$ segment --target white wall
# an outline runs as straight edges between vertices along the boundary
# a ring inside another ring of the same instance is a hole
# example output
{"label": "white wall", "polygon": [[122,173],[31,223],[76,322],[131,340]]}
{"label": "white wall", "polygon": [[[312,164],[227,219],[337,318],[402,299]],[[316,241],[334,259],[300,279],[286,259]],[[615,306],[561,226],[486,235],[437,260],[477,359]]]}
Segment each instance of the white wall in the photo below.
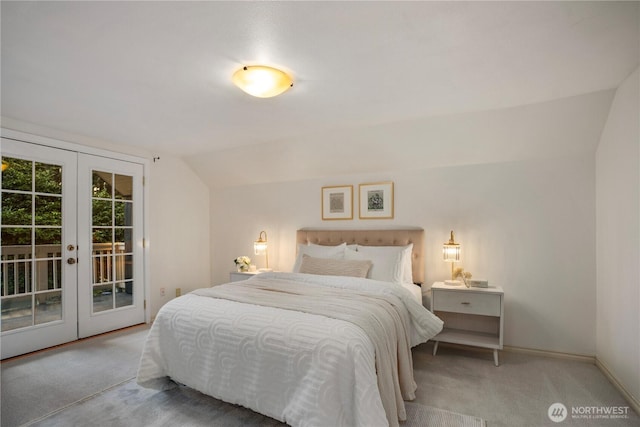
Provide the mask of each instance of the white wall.
{"label": "white wall", "polygon": [[640,151],[640,100],[640,75],[637,69],[618,89],[596,154],[597,288],[597,358],[617,379],[636,402],[640,402]]}
{"label": "white wall", "polygon": [[[294,262],[296,229],[303,227],[375,228],[417,226],[426,230],[426,289],[431,283],[449,277],[449,265],[441,261],[441,244],[448,240],[450,229],[454,229],[463,249],[463,265],[474,274],[504,288],[506,295],[506,345],[588,355],[595,354],[595,191],[593,152],[562,158],[532,159],[513,162],[429,169],[417,171],[339,176],[328,180],[313,180],[274,184],[266,184],[214,190],[211,198],[212,226],[212,276],[214,284],[227,281],[236,255],[250,255],[261,267],[263,260],[252,255],[252,244],[261,229],[268,231],[271,267],[288,271]],[[347,184],[357,184],[386,180],[395,182],[395,218],[391,220],[322,221],[320,209],[321,186]]]}
{"label": "white wall", "polygon": [[[181,288],[182,295],[197,288],[210,286],[209,189],[181,159],[162,154],[157,162],[152,162],[150,168],[150,205],[149,225],[150,235],[150,247],[151,313],[153,318],[163,304],[176,296],[176,288]],[[161,296],[160,288],[165,289],[165,296]]]}
{"label": "white wall", "polygon": [[[336,129],[329,136],[311,135],[289,150],[293,143],[273,144],[274,153],[235,150],[233,158],[222,152],[203,177],[211,189],[211,272],[213,283],[227,282],[236,256],[252,255],[252,243],[263,229],[269,233],[270,267],[289,271],[295,256],[295,230],[302,227],[379,228],[418,226],[426,230],[426,291],[432,282],[446,279],[450,273],[449,265],[441,261],[441,248],[452,228],[463,248],[463,266],[473,274],[505,289],[505,345],[593,356],[596,351],[595,153],[613,98],[614,90],[508,109],[430,118],[340,134]],[[394,181],[396,217],[392,220],[321,221],[320,206],[321,186],[354,184],[356,195],[358,183]],[[237,178],[219,188],[211,180],[218,173],[213,166],[225,163],[224,170],[232,169]],[[187,160],[197,171],[206,167],[208,158],[204,155],[199,161]],[[383,141],[394,141],[395,152]],[[398,159],[407,159],[405,169]],[[308,178],[300,178],[308,167]],[[256,259],[259,268],[264,260]]]}

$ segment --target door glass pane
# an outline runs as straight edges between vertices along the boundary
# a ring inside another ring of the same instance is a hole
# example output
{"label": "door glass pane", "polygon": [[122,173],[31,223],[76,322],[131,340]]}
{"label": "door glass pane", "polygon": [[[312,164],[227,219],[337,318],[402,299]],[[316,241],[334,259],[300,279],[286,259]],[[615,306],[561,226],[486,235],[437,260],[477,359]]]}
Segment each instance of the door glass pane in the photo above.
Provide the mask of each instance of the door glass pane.
{"label": "door glass pane", "polygon": [[3,192],[2,195],[2,225],[32,225],[32,195],[19,193]]}
{"label": "door glass pane", "polygon": [[125,282],[120,282],[116,284],[117,291],[115,301],[117,308],[122,307],[128,306],[133,304],[133,281],[127,281]]}
{"label": "door glass pane", "polygon": [[32,279],[30,255],[20,254],[7,254],[3,253],[2,258],[2,268],[0,269],[2,277],[2,296],[7,296],[23,294],[30,292],[32,285]]}
{"label": "door glass pane", "polygon": [[104,247],[96,244],[108,244],[108,248],[110,249],[112,241],[112,237],[113,231],[111,228],[106,228],[94,227],[92,233],[92,240],[94,244],[94,250],[99,250]]}
{"label": "door glass pane", "polygon": [[133,255],[126,255],[124,256],[120,255],[115,257],[116,263],[116,272],[115,279],[116,281],[129,280],[133,278]]}
{"label": "door glass pane", "polygon": [[32,191],[32,163],[31,161],[7,157],[3,157],[2,160],[3,167],[2,174],[2,186],[3,190]]}
{"label": "door glass pane", "polygon": [[0,322],[2,326],[2,332],[19,328],[27,327],[33,325],[32,300],[32,295],[25,296],[2,298],[2,321]]}
{"label": "door glass pane", "polygon": [[37,294],[35,296],[36,301],[35,310],[35,324],[40,324],[60,320],[62,319],[62,291],[55,291],[53,292],[49,292]]}
{"label": "door glass pane", "polygon": [[22,159],[3,157],[2,186],[1,191],[2,209],[0,233],[2,250],[0,259],[1,311],[2,332],[62,319],[62,246],[61,242],[62,230],[62,166],[35,162]]}
{"label": "door glass pane", "polygon": [[114,194],[116,199],[128,200],[132,200],[133,178],[132,176],[118,175],[117,173],[115,176],[115,190]]}
{"label": "door glass pane", "polygon": [[92,202],[92,222],[93,226],[109,226],[113,225],[112,200],[104,200],[94,199]]}
{"label": "door glass pane", "polygon": [[58,196],[49,196],[35,195],[35,225],[51,225],[62,226],[62,198]]}
{"label": "door glass pane", "polygon": [[93,171],[92,176],[93,181],[92,194],[93,197],[106,198],[112,198],[112,174],[107,172]]}
{"label": "door glass pane", "polygon": [[113,297],[113,284],[107,285],[93,286],[93,313],[109,310],[114,308]]}
{"label": "door glass pane", "polygon": [[61,259],[52,259],[48,260],[42,260],[36,261],[35,283],[36,287],[36,291],[41,291],[57,289],[62,289],[61,281],[62,277],[61,268],[62,268]]}
{"label": "door glass pane", "polygon": [[112,281],[112,264],[111,251],[110,249],[103,255],[97,255],[92,257],[92,275],[94,284],[98,284]]}
{"label": "door glass pane", "polygon": [[116,245],[120,244],[119,250],[121,253],[126,252],[132,252],[132,228],[115,228],[115,239]]}
{"label": "door glass pane", "polygon": [[115,226],[132,226],[133,219],[132,216],[132,208],[133,204],[130,202],[122,202],[118,201],[114,203],[115,217]]}
{"label": "door glass pane", "polygon": [[133,199],[132,195],[133,177],[94,170],[92,174],[93,180],[92,215],[93,232],[92,255],[93,305],[93,313],[111,309],[133,305],[133,237]]}
{"label": "door glass pane", "polygon": [[13,253],[13,248],[8,248],[8,246],[24,246],[23,250],[27,253],[31,253],[32,233],[32,228],[2,227],[1,233],[2,247],[2,251],[3,255],[7,253]]}
{"label": "door glass pane", "polygon": [[55,251],[60,252],[61,244],[61,228],[36,228],[35,231],[36,255],[38,258],[41,253],[52,250],[57,250]]}
{"label": "door glass pane", "polygon": [[62,167],[58,165],[45,164],[36,162],[35,165],[35,191],[41,193],[55,194],[62,195]]}

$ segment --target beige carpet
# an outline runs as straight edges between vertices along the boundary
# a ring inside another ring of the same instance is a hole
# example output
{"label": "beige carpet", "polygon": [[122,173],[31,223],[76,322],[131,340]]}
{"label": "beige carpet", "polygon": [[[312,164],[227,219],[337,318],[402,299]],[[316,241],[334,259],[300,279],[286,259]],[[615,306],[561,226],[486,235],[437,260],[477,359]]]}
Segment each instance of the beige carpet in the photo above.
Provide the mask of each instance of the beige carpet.
{"label": "beige carpet", "polygon": [[135,376],[144,342],[149,329],[148,325],[142,325],[78,341],[43,351],[2,361],[1,366],[1,407],[0,415],[2,427],[15,427],[99,392]]}
{"label": "beige carpet", "polygon": [[[415,401],[409,404],[409,412],[416,405],[444,410],[428,412],[432,414],[449,411],[485,419],[488,427],[540,427],[544,426],[609,427],[640,427],[640,418],[631,408],[623,419],[567,419],[561,423],[554,423],[548,416],[549,406],[559,401],[567,407],[627,408],[629,404],[598,369],[593,364],[512,352],[500,352],[500,367],[494,367],[491,352],[467,347],[441,345],[437,356],[432,356],[432,343],[413,348],[414,372],[418,388]],[[143,326],[96,337],[31,355],[1,362],[1,400],[0,415],[2,427],[14,427],[40,420],[40,425],[54,425],[73,404],[98,399],[99,394],[112,391],[121,392],[120,400],[151,396],[150,401],[161,405],[174,397],[187,400],[195,391],[182,388],[178,394],[163,394],[151,390],[122,387],[135,376],[139,359],[148,328]],[[206,406],[224,405],[228,425],[241,425],[247,420],[261,416],[233,406],[209,401],[196,407],[173,407],[176,412],[193,412],[209,410]],[[81,426],[110,426],[111,415],[109,410],[76,425]],[[163,414],[139,405],[136,410],[144,414],[142,426],[163,425],[162,420],[155,424],[150,421]],[[123,406],[112,400],[109,407]],[[416,417],[424,415],[423,411],[414,411]]]}
{"label": "beige carpet", "polygon": [[[226,403],[186,387],[179,387],[166,391],[159,391],[142,388],[135,383],[134,378],[109,389],[72,404],[42,418],[26,424],[30,426],[57,427],[81,426],[85,427],[94,426],[126,427],[137,426],[167,426],[274,427],[287,425],[242,407]],[[402,427],[485,427],[485,423],[482,419],[433,408],[409,402],[407,406],[408,421],[402,423]]]}

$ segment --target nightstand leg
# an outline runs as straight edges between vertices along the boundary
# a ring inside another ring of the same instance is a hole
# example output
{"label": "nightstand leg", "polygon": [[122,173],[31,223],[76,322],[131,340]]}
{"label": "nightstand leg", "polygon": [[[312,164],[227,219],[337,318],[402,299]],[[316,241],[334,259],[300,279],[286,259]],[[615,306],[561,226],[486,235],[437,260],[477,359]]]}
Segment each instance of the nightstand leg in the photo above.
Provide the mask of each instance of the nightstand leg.
{"label": "nightstand leg", "polygon": [[435,341],[433,351],[433,356],[435,356],[437,352],[439,341]]}
{"label": "nightstand leg", "polygon": [[496,367],[499,366],[498,357],[498,350],[496,349],[495,348],[493,352],[494,358],[494,363]]}

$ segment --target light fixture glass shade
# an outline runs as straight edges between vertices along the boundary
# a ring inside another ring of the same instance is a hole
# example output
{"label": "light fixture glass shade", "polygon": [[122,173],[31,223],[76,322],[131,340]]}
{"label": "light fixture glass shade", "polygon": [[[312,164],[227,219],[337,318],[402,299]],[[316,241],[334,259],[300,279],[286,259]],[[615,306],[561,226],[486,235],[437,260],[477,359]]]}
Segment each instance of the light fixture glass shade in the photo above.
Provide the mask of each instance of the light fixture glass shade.
{"label": "light fixture glass shade", "polygon": [[[254,241],[254,253],[257,255],[265,255],[266,267],[268,270],[268,252],[267,235],[265,231],[261,231],[258,240]],[[264,239],[263,237],[264,234]]]}
{"label": "light fixture glass shade", "polygon": [[233,74],[232,79],[233,83],[245,92],[253,96],[263,98],[267,98],[276,96],[284,92],[293,86],[293,80],[288,74],[281,70],[272,67],[259,65],[245,66],[239,69]]}
{"label": "light fixture glass shade", "polygon": [[449,242],[448,242],[443,245],[443,257],[444,261],[451,262],[455,262],[460,261],[460,257],[461,253],[459,244],[455,243],[453,231],[451,231],[450,238]]}
{"label": "light fixture glass shade", "polygon": [[259,241],[255,241],[254,244],[254,251],[256,255],[264,255],[267,250],[267,242]]}
{"label": "light fixture glass shade", "polygon": [[443,255],[444,261],[451,262],[456,262],[460,261],[460,246],[456,244],[457,245],[451,245],[445,244],[443,247]]}

